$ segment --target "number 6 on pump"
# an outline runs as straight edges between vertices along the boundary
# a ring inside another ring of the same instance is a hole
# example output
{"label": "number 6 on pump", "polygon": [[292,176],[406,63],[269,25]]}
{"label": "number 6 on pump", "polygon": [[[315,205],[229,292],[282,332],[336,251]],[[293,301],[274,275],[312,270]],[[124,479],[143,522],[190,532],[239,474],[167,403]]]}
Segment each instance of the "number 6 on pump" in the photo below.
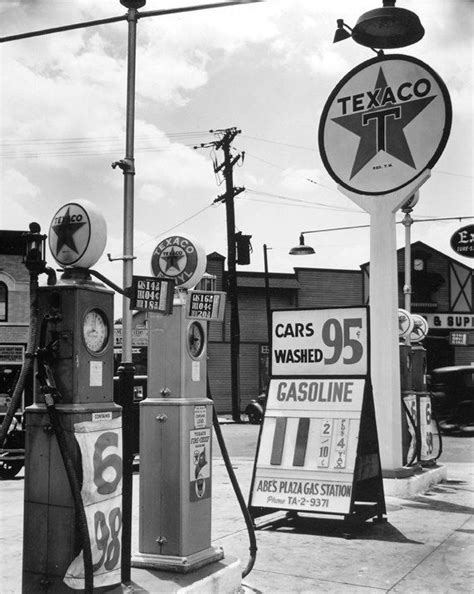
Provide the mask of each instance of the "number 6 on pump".
{"label": "number 6 on pump", "polygon": [[[121,582],[122,514],[122,446],[121,417],[108,420],[75,423],[75,435],[80,447],[82,456],[83,483],[81,491],[90,537],[95,587],[114,585]],[[83,555],[81,551],[68,568],[64,581],[72,589],[84,589],[84,574]]]}

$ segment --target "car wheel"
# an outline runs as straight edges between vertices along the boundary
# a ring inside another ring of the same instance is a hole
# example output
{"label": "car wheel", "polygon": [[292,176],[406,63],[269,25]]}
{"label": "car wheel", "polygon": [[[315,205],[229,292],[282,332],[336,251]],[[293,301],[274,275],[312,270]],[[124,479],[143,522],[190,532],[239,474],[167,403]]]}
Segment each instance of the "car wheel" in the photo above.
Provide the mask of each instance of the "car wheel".
{"label": "car wheel", "polygon": [[9,453],[0,454],[0,479],[7,480],[15,477],[23,466],[23,462],[20,460],[8,460]]}
{"label": "car wheel", "polygon": [[261,420],[261,414],[257,411],[254,409],[252,409],[247,412],[249,422],[252,424],[260,424]]}

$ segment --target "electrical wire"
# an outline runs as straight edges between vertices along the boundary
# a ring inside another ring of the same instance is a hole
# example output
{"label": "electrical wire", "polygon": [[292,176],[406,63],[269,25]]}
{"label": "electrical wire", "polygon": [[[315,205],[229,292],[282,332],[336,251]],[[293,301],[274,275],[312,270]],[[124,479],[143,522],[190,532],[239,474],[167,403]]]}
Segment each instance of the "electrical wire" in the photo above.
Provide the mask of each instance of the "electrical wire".
{"label": "electrical wire", "polygon": [[336,206],[318,202],[308,200],[304,200],[300,198],[295,198],[278,194],[262,191],[257,190],[250,188],[246,188],[246,192],[264,196],[274,197],[278,199],[286,200],[291,202],[307,204],[313,207],[326,208],[332,210],[355,213],[366,214],[361,210],[350,209],[345,207]]}
{"label": "electrical wire", "polygon": [[169,228],[163,231],[151,238],[146,240],[136,247],[141,247],[151,241],[153,241],[171,231],[175,229],[185,223],[191,220],[199,215],[203,212],[215,206],[215,204],[213,203],[204,207],[180,222]]}

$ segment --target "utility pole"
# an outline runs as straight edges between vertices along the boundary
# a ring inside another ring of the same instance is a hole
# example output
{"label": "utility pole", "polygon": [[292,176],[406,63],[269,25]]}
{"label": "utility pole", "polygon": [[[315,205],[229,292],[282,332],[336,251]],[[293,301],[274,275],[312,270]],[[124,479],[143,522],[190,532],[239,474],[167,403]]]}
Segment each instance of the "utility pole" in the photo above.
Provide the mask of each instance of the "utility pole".
{"label": "utility pole", "polygon": [[228,271],[227,292],[230,305],[230,347],[231,369],[231,393],[232,417],[235,422],[240,422],[240,327],[238,305],[236,266],[236,249],[235,224],[234,197],[244,191],[244,187],[233,187],[233,167],[242,159],[242,153],[232,157],[231,150],[231,144],[234,139],[241,131],[234,127],[221,130],[211,130],[210,132],[219,136],[219,140],[200,146],[212,146],[218,149],[222,149],[224,154],[224,161],[220,164],[215,163],[214,168],[215,173],[222,171],[225,181],[226,189],[225,193],[214,200],[215,203],[224,202],[226,207],[227,242],[228,248]]}

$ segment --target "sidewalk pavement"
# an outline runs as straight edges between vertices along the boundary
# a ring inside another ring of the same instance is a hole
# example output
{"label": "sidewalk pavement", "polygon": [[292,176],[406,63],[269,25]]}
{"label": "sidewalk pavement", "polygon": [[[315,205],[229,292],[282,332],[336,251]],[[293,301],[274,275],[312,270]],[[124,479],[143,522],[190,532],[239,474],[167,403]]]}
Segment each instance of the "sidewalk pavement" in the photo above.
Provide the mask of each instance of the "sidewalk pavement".
{"label": "sidewalk pavement", "polygon": [[[341,523],[309,518],[302,528],[287,524],[275,529],[257,530],[258,551],[254,569],[242,581],[242,593],[328,593],[349,594],[385,592],[402,593],[465,593],[474,591],[474,520],[474,469],[471,464],[449,463],[447,467],[447,480],[432,487],[424,493],[408,499],[386,497],[387,523],[366,523],[362,531],[351,539],[344,538]],[[0,590],[1,594],[16,594],[21,592],[21,576],[23,497],[23,478],[0,482]],[[245,525],[222,459],[217,454],[213,461],[213,494],[212,545],[223,547],[226,558],[231,562],[237,557],[244,568],[248,563],[249,543]],[[245,499],[248,495],[253,466],[252,459],[234,458],[233,465]],[[134,474],[134,484],[132,553],[138,550],[138,474]],[[172,574],[167,588],[139,590],[143,592],[176,591],[176,574]],[[192,591],[207,594],[212,591],[207,587]],[[134,582],[136,573],[141,570],[131,569]],[[211,590],[223,594],[229,590]]]}

